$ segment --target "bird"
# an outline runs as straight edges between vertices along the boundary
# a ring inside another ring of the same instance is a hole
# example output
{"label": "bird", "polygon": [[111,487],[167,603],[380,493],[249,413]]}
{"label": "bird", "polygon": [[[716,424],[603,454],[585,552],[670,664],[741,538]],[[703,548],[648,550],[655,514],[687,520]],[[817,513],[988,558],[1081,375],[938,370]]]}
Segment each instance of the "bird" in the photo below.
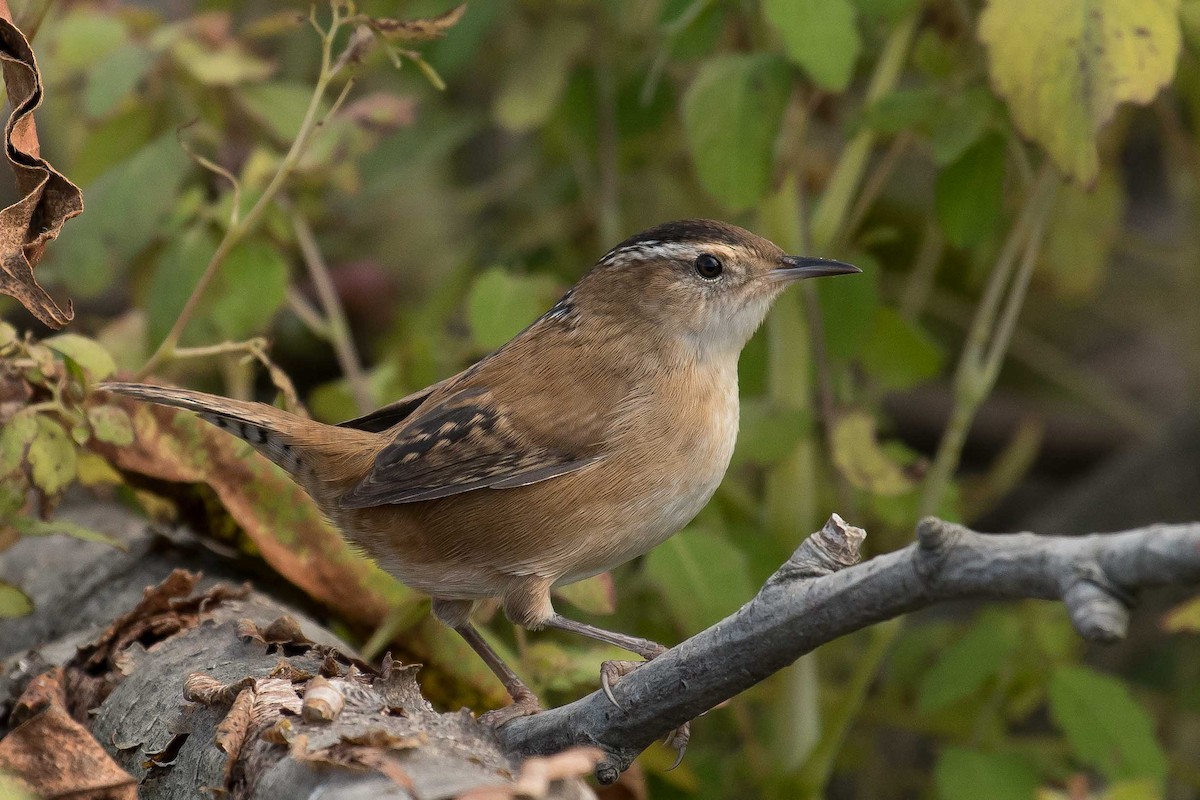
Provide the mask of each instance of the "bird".
{"label": "bird", "polygon": [[[739,426],[738,362],[740,353],[784,288],[801,279],[862,272],[841,261],[789,255],[774,243],[743,228],[715,220],[691,219],[661,224],[630,237],[607,252],[554,306],[504,345],[461,372],[361,417],[331,426],[264,404],[151,384],[103,383],[101,389],[191,411],[253,447],[289,474],[348,539],[401,582],[432,597],[432,614],[459,633],[504,685],[513,702],[487,716],[495,726],[541,709],[537,697],[479,634],[470,617],[479,601],[497,599],[511,622],[531,630],[552,628],[583,635],[639,655],[645,662],[607,661],[599,679],[610,702],[620,707],[612,687],[633,669],[667,651],[657,642],[575,621],[556,612],[551,589],[600,574],[651,550],[691,522],[713,495],[728,468]],[[675,733],[673,742],[681,758],[689,733],[686,726]]]}

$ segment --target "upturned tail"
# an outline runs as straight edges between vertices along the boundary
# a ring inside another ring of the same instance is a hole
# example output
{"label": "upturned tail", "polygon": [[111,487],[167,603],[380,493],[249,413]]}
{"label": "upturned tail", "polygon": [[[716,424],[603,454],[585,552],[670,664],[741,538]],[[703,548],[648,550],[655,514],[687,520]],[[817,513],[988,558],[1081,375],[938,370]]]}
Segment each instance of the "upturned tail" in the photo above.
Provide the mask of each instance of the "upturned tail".
{"label": "upturned tail", "polygon": [[358,460],[378,447],[376,434],[341,429],[298,416],[263,403],[237,400],[191,390],[136,383],[106,382],[99,385],[99,389],[162,405],[177,407],[197,412],[201,418],[247,442],[257,451],[286,471],[306,489],[313,490],[312,477],[321,476],[323,482],[343,476],[353,477]]}

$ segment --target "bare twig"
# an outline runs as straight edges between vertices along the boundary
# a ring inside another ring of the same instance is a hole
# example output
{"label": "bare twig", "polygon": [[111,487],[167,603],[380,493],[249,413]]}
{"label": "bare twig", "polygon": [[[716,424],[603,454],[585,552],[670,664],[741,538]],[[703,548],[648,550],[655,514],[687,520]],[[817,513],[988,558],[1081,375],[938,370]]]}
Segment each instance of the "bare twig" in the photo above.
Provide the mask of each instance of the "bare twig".
{"label": "bare twig", "polygon": [[334,65],[333,52],[335,38],[344,20],[337,3],[333,3],[331,20],[328,30],[322,30],[313,19],[313,24],[321,36],[321,68],[300,128],[277,170],[251,209],[235,224],[228,227],[200,278],[164,340],[136,375],[142,379],[175,356],[179,340],[193,317],[206,290],[233,249],[257,228],[259,222],[299,163],[313,134],[324,117],[318,117],[328,87],[346,62],[340,58]]}
{"label": "bare twig", "polygon": [[288,204],[281,203],[290,213],[293,230],[305,263],[314,284],[321,307],[328,322],[329,339],[343,373],[346,378],[359,413],[365,414],[373,408],[375,404],[354,343],[347,320],[327,265],[317,243],[311,228],[301,214]]}
{"label": "bare twig", "polygon": [[1125,636],[1133,597],[1142,587],[1200,584],[1200,523],[1153,526],[1119,533],[1084,536],[1044,536],[1028,533],[989,536],[929,516],[918,524],[916,543],[854,566],[865,533],[834,515],[822,530],[808,537],[751,601],[734,614],[684,642],[621,680],[613,689],[622,709],[616,709],[600,690],[569,705],[510,722],[497,732],[510,752],[525,754],[557,752],[579,743],[599,746],[606,754],[596,773],[601,782],[611,782],[644,749],[674,728],[752,686],[822,644],[861,629],[940,602],[959,599],[1061,599],[1081,637],[1107,643]]}

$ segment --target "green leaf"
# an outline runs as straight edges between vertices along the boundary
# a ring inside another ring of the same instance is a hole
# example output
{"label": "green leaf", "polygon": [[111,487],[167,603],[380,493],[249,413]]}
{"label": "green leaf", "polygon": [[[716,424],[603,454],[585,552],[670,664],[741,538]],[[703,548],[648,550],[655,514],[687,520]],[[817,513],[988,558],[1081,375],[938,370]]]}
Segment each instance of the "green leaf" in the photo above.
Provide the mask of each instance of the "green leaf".
{"label": "green leaf", "polygon": [[927,129],[938,114],[944,110],[944,98],[937,88],[928,87],[916,89],[897,90],[887,94],[877,100],[866,109],[863,122],[872,129],[881,133],[894,134],[904,131],[923,131]]}
{"label": "green leaf", "polygon": [[865,412],[851,412],[838,419],[832,431],[830,445],[834,464],[853,487],[876,494],[887,496],[898,496],[911,490],[915,484],[879,444],[875,437],[875,419]]}
{"label": "green leaf", "polygon": [[1118,781],[1111,784],[1103,796],[1103,800],[1164,800],[1163,788],[1159,782],[1152,779],[1135,779],[1137,780]]}
{"label": "green leaf", "polygon": [[854,0],[865,21],[869,22],[878,21],[889,26],[897,23],[905,16],[910,13],[917,4],[917,0]]}
{"label": "green leaf", "polygon": [[913,387],[937,375],[943,365],[945,353],[935,340],[921,328],[905,319],[891,309],[881,306],[876,310],[861,349],[861,363],[871,377],[885,390],[900,390]]}
{"label": "green leaf", "polygon": [[162,233],[162,223],[172,211],[177,194],[190,165],[172,131],[163,135],[143,147],[130,158],[108,170],[86,190],[88,211],[65,227],[54,246],[47,249],[46,265],[50,264],[72,293],[89,297],[97,295],[111,286],[119,270],[123,271],[131,260]]}
{"label": "green leaf", "polygon": [[211,318],[220,335],[233,340],[241,340],[264,331],[275,313],[284,304],[288,282],[288,263],[279,250],[264,240],[253,240],[239,245],[232,250],[223,265],[211,310]]}
{"label": "green leaf", "polygon": [[[234,95],[242,107],[280,143],[290,143],[299,131],[313,93],[312,86],[297,82],[271,81],[262,83],[250,84],[239,87]],[[319,113],[324,114],[324,107]]]}
{"label": "green leaf", "polygon": [[50,58],[38,59],[52,64],[53,77],[48,73],[52,70],[43,65],[44,78],[47,85],[77,73],[86,74],[107,56],[127,46],[128,33],[120,15],[105,12],[100,9],[76,6],[67,13],[57,25],[47,27],[47,33],[52,34],[47,47]]}
{"label": "green leaf", "polygon": [[86,416],[96,438],[101,441],[121,446],[132,444],[134,437],[132,423],[127,413],[122,409],[116,406],[103,405],[88,408]]}
{"label": "green leaf", "polygon": [[[143,305],[147,316],[146,339],[151,342],[161,342],[175,322],[204,271],[217,245],[216,241],[204,225],[197,225],[180,233],[169,243],[160,256]],[[208,320],[200,314],[189,330]]]}
{"label": "green leaf", "polygon": [[1023,758],[1014,754],[988,753],[958,748],[948,748],[941,754],[934,772],[934,781],[940,797],[946,800],[1032,800],[1039,783],[1037,774]]}
{"label": "green leaf", "polygon": [[754,586],[749,576],[745,554],[715,531],[689,527],[650,552],[646,558],[646,571],[659,587],[667,604],[680,624],[689,630],[698,630],[710,626],[736,610],[754,594]]}
{"label": "green leaf", "polygon": [[864,270],[862,274],[853,276],[853,279],[817,281],[817,291],[827,352],[831,358],[847,360],[858,357],[870,333],[870,327],[865,321],[873,319],[880,303],[878,282],[882,267],[872,258],[860,253],[854,253],[851,261]]}
{"label": "green leaf", "polygon": [[15,471],[25,462],[28,448],[38,434],[38,414],[31,410],[20,410],[0,428],[0,476],[8,475]]}
{"label": "green leaf", "polygon": [[588,28],[580,22],[553,17],[554,21],[537,35],[536,39],[517,51],[509,61],[493,106],[493,115],[499,124],[510,131],[519,132],[532,130],[546,122],[562,97],[575,59],[586,47],[591,37]]}
{"label": "green leaf", "polygon": [[4,581],[0,581],[0,619],[21,617],[30,613],[33,609],[32,601],[25,593],[15,586]]}
{"label": "green leaf", "polygon": [[1060,666],[1054,671],[1049,688],[1050,712],[1078,757],[1111,780],[1142,778],[1164,779],[1167,772],[1167,760],[1155,736],[1153,719],[1136,701],[1123,681],[1081,666]]}
{"label": "green leaf", "polygon": [[87,79],[83,95],[83,112],[92,118],[106,115],[137,86],[155,59],[153,54],[144,48],[132,45],[127,45],[107,56],[87,73]]}
{"label": "green leaf", "polygon": [[767,54],[722,56],[706,63],[685,94],[683,105],[685,133],[701,184],[728,209],[735,211],[746,209],[762,198],[770,188],[775,143],[791,87],[786,64],[777,57]]}
{"label": "green leaf", "polygon": [[977,243],[994,230],[999,220],[1002,206],[1005,165],[1005,141],[998,135],[989,135],[970,148],[955,162],[939,172],[936,183],[935,201],[938,220],[948,240],[956,246],[967,247]]}
{"label": "green leaf", "polygon": [[1016,619],[1004,612],[994,611],[981,614],[971,625],[963,636],[943,651],[932,667],[924,673],[919,686],[917,705],[922,714],[938,712],[958,701],[973,695],[1000,672],[1021,643]]}
{"label": "green leaf", "polygon": [[856,10],[850,0],[763,0],[763,11],[766,18],[781,36],[788,58],[804,69],[818,86],[829,91],[840,92],[847,87],[853,74],[853,69],[861,48],[861,41],[856,23]]}
{"label": "green leaf", "polygon": [[1097,135],[1122,102],[1149,103],[1174,76],[1181,44],[1178,0],[1024,0],[990,0],[979,19],[979,37],[987,47],[989,75],[999,94],[1007,101],[1014,123],[1025,135],[1042,145],[1063,172],[1088,186],[1098,175]]}
{"label": "green leaf", "polygon": [[736,446],[732,460],[733,464],[753,463],[763,465],[772,464],[790,455],[801,439],[811,432],[811,417],[803,410],[780,408],[765,397],[742,401],[741,416]]}
{"label": "green leaf", "polygon": [[215,48],[191,38],[178,38],[171,48],[171,55],[196,81],[207,86],[230,86],[264,80],[274,71],[272,64],[248,52],[236,40]]}
{"label": "green leaf", "polygon": [[931,119],[928,133],[935,163],[941,167],[958,160],[966,150],[976,143],[990,127],[997,114],[997,102],[987,88],[982,86],[972,86],[964,91],[956,92],[944,98],[938,111]]}
{"label": "green leaf", "polygon": [[68,333],[55,336],[43,341],[44,344],[84,370],[93,381],[101,381],[113,375],[116,371],[116,366],[112,357],[104,347],[94,340],[77,334]]}
{"label": "green leaf", "polygon": [[1091,296],[1099,289],[1108,268],[1111,251],[1121,231],[1124,214],[1124,199],[1120,182],[1110,171],[1103,171],[1090,192],[1073,185],[1064,186],[1059,191],[1051,211],[1040,262],[1045,275],[1061,295],[1081,300]]}
{"label": "green leaf", "polygon": [[543,275],[517,275],[497,266],[482,273],[473,283],[467,297],[467,316],[476,342],[481,348],[491,350],[502,345],[530,324],[553,303],[553,299],[558,293],[557,283],[551,278]]}
{"label": "green leaf", "polygon": [[592,614],[605,615],[614,613],[616,609],[616,591],[611,574],[606,572],[587,579],[563,586],[555,587],[554,593],[582,611]]}
{"label": "green leaf", "polygon": [[16,329],[10,324],[0,319],[0,348],[17,341],[18,337]]}
{"label": "green leaf", "polygon": [[75,446],[61,424],[44,414],[39,414],[37,418],[38,432],[29,446],[27,455],[34,484],[48,495],[54,495],[63,490],[75,477],[76,455]]}
{"label": "green leaf", "polygon": [[47,521],[32,517],[18,516],[13,520],[13,526],[21,535],[30,536],[40,536],[63,535],[82,540],[102,544],[121,550],[128,550],[127,546],[122,542],[104,533],[67,520],[58,519]]}

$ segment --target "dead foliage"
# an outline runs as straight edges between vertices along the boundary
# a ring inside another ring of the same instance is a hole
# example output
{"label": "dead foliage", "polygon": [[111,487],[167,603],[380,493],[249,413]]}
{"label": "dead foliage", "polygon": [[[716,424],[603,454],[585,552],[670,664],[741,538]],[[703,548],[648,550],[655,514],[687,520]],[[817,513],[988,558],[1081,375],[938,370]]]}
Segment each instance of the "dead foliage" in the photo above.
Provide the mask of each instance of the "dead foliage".
{"label": "dead foliage", "polygon": [[36,282],[33,270],[40,260],[48,241],[57,237],[66,220],[83,212],[82,191],[40,156],[40,145],[33,113],[42,101],[43,88],[35,57],[27,39],[14,23],[6,0],[0,0],[0,62],[11,109],[4,136],[5,154],[14,175],[20,200],[0,211],[0,291],[15,298],[42,323],[54,329],[61,328],[74,317],[71,304],[64,309]]}
{"label": "dead foliage", "polygon": [[13,713],[13,720],[23,719],[0,743],[0,769],[14,776],[34,793],[47,800],[66,798],[73,800],[137,800],[136,780],[116,764],[86,728],[73,718],[66,708],[61,668],[34,678],[18,700]]}

